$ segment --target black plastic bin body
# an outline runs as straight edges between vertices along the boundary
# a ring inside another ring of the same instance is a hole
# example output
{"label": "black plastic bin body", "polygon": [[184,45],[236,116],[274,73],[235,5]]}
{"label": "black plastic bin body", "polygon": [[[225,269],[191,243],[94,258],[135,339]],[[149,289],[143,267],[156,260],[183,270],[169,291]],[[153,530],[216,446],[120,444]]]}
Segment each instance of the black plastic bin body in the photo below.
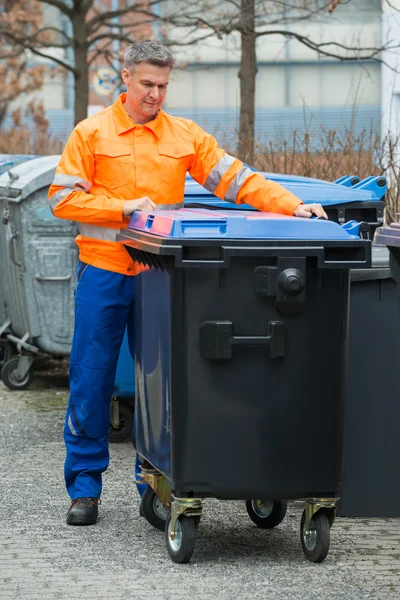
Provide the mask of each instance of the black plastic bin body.
{"label": "black plastic bin body", "polygon": [[386,247],[374,245],[372,249],[372,269],[351,271],[351,286],[348,371],[343,479],[338,513],[342,516],[357,517],[400,517],[400,480],[397,475],[400,452],[400,403],[398,397],[400,386],[400,295],[399,284],[392,278],[389,266],[389,252]]}
{"label": "black plastic bin body", "polygon": [[[337,497],[342,474],[346,352],[348,327],[349,271],[351,266],[362,268],[370,264],[370,242],[347,235],[338,224],[260,215],[267,230],[262,239],[245,239],[229,235],[229,226],[240,217],[242,221],[235,230],[241,230],[249,216],[216,214],[209,211],[180,210],[174,214],[162,212],[134,217],[120,237],[134,258],[154,268],[138,277],[136,307],[136,353],[137,451],[166,477],[175,494],[213,496],[223,499]],[[193,231],[193,238],[183,235],[185,218]],[[279,239],[279,228],[287,233]]]}

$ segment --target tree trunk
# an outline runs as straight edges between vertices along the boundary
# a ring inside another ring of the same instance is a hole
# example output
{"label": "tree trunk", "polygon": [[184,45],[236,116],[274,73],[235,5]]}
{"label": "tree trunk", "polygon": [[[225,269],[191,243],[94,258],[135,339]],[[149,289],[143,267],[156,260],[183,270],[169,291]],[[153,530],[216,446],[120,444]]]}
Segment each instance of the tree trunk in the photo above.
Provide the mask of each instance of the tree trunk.
{"label": "tree trunk", "polygon": [[8,107],[8,103],[4,106],[0,107],[0,131],[1,131],[3,123],[7,114]]}
{"label": "tree trunk", "polygon": [[74,14],[72,21],[73,34],[74,38],[74,59],[75,63],[74,84],[74,121],[75,125],[87,117],[89,96],[89,79],[88,56],[87,30],[86,25],[86,14],[78,10]]}
{"label": "tree trunk", "polygon": [[255,89],[257,68],[256,63],[256,44],[255,21],[255,13],[254,0],[241,0],[242,20],[241,45],[241,59],[239,75],[240,81],[240,114],[239,137],[238,150],[239,158],[243,161],[253,165],[254,159],[254,134],[255,112]]}

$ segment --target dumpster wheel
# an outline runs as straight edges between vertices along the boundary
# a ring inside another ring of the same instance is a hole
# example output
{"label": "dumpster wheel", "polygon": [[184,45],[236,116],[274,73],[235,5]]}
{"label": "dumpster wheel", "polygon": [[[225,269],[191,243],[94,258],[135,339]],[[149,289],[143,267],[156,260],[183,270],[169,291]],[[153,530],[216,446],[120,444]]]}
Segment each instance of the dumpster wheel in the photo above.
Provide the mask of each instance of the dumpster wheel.
{"label": "dumpster wheel", "polygon": [[165,508],[153,489],[149,485],[146,489],[141,499],[140,508],[140,514],[146,519],[149,524],[158,529],[164,531],[169,511]]}
{"label": "dumpster wheel", "polygon": [[119,443],[124,441],[128,439],[132,439],[133,431],[133,408],[123,401],[119,400],[119,427],[114,427],[111,422],[109,427],[108,438],[109,442],[114,443]]}
{"label": "dumpster wheel", "polygon": [[330,520],[326,510],[322,509],[315,512],[310,521],[308,533],[306,530],[306,510],[303,511],[300,528],[300,534],[302,547],[306,558],[312,562],[320,563],[324,561],[328,553],[330,544]]}
{"label": "dumpster wheel", "polygon": [[13,353],[11,344],[7,342],[3,342],[0,338],[0,369],[7,362],[12,358]]}
{"label": "dumpster wheel", "polygon": [[196,542],[196,524],[194,518],[181,514],[176,521],[174,531],[174,539],[171,538],[172,531],[171,522],[171,513],[169,513],[165,525],[165,537],[167,549],[170,556],[174,562],[179,564],[188,563],[194,551]]}
{"label": "dumpster wheel", "polygon": [[260,528],[272,529],[281,523],[286,515],[287,507],[287,501],[265,500],[253,500],[246,500],[246,509],[251,520]]}
{"label": "dumpster wheel", "polygon": [[3,366],[1,370],[1,378],[4,384],[11,390],[23,390],[29,387],[30,383],[32,382],[33,376],[32,369],[29,369],[26,373],[23,378],[19,378],[17,373],[17,369],[19,362],[19,358],[14,358],[7,361]]}

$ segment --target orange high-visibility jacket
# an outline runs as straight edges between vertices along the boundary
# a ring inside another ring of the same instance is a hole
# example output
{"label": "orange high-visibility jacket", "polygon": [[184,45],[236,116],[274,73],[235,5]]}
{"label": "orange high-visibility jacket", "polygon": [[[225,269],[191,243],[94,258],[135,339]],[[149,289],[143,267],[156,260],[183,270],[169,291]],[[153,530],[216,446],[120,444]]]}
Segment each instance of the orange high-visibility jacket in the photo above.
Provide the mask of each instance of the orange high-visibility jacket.
{"label": "orange high-visibility jacket", "polygon": [[229,202],[247,203],[262,211],[292,215],[300,200],[277,183],[265,180],[263,176],[252,171],[220,148],[216,140],[191,120],[173,117],[160,110],[155,119],[143,125],[135,124],[123,107],[126,95],[122,93],[115,104],[78,124],[68,140],[49,191],[49,201],[55,217],[77,221],[80,233],[76,239],[80,252],[80,260],[93,266],[124,274],[135,275],[143,269],[132,260],[122,244],[116,241],[117,232],[128,224],[129,218],[123,216],[123,206],[126,200],[148,196],[155,204],[176,208],[183,205],[185,181],[187,171],[199,183],[218,197]]}

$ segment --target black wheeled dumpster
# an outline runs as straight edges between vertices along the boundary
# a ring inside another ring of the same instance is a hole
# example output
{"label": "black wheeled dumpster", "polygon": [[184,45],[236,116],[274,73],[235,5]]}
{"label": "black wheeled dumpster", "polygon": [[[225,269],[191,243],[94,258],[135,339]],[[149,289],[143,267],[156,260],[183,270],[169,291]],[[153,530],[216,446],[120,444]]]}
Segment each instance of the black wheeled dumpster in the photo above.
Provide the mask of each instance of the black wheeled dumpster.
{"label": "black wheeled dumpster", "polygon": [[194,550],[196,529],[201,516],[202,500],[210,496],[224,500],[245,499],[250,518],[260,527],[272,528],[284,519],[287,499],[306,499],[300,530],[303,549],[308,559],[320,563],[327,555],[342,473],[350,269],[370,266],[371,242],[352,235],[337,223],[258,213],[182,209],[135,214],[119,238],[135,260],[151,268],[138,277],[136,309],[136,362],[137,450],[143,461],[142,481],[151,484],[142,501],[142,513],[152,525],[165,528],[167,549],[175,563],[188,562]]}
{"label": "black wheeled dumpster", "polygon": [[358,517],[400,517],[400,479],[393,474],[397,472],[400,453],[399,425],[400,421],[400,404],[397,398],[400,385],[400,286],[393,278],[389,264],[389,252],[386,246],[373,244],[371,269],[353,269],[350,274],[351,288],[347,391],[343,477],[338,512],[339,516]]}

